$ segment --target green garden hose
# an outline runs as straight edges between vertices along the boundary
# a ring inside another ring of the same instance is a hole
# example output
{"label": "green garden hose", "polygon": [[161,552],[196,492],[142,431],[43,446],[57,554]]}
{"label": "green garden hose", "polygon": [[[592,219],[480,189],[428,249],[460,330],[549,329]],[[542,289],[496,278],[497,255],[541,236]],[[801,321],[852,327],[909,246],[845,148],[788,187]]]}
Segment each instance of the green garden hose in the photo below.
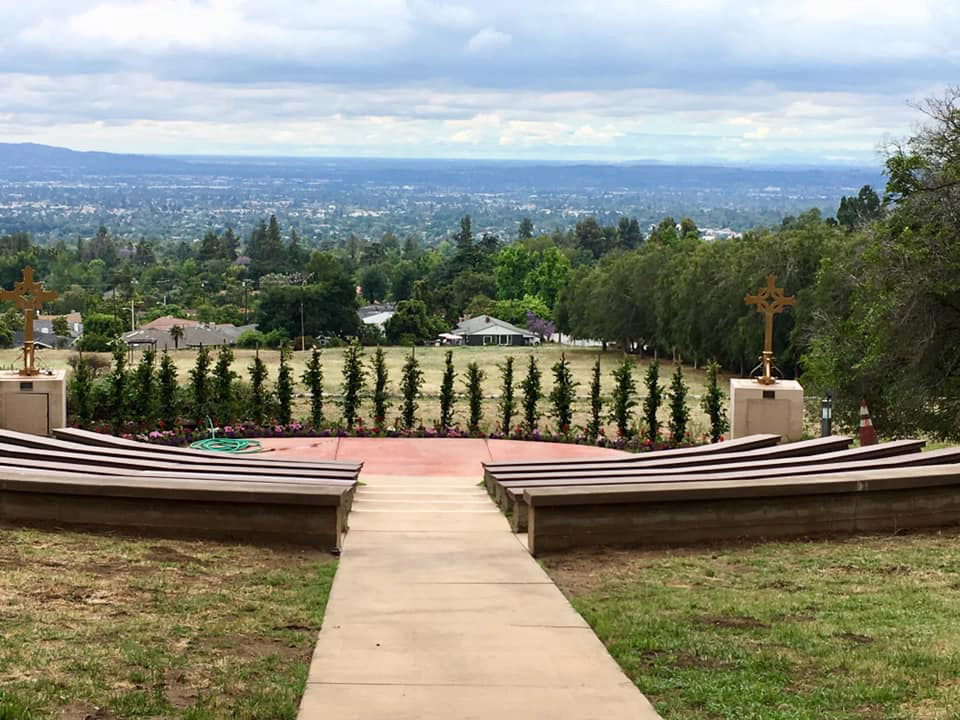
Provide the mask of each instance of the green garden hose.
{"label": "green garden hose", "polygon": [[190,448],[213,452],[218,452],[236,454],[242,454],[257,453],[262,451],[262,447],[260,441],[244,438],[216,437],[216,431],[212,422],[208,419],[210,429],[211,437],[203,440],[196,441],[190,444]]}

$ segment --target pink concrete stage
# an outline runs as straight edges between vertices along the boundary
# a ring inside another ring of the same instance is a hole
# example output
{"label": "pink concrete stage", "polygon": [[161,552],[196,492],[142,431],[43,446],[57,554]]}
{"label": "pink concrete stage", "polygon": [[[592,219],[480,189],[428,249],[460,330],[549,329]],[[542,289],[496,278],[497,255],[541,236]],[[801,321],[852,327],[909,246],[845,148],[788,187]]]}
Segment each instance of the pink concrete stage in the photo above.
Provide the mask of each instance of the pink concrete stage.
{"label": "pink concrete stage", "polygon": [[562,458],[630,456],[627,452],[584,445],[506,440],[415,438],[270,438],[260,440],[270,457],[320,460],[363,461],[365,473],[378,475],[479,477],[482,473],[482,462],[497,462],[539,460]]}

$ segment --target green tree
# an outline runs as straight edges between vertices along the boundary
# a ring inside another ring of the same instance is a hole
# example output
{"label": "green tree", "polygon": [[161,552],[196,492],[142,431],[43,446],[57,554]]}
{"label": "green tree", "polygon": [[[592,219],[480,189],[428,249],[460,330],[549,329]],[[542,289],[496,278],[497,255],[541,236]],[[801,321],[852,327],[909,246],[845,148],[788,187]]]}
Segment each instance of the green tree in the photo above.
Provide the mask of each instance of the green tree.
{"label": "green tree", "polygon": [[433,339],[447,327],[442,320],[430,315],[427,310],[426,304],[418,300],[408,300],[398,303],[396,312],[385,324],[385,332],[388,342],[395,345],[402,344],[414,344]]}
{"label": "green tree", "polygon": [[209,373],[211,361],[209,349],[201,345],[197,352],[194,367],[189,371],[192,392],[194,417],[200,422],[209,414],[210,403]]}
{"label": "green tree", "polygon": [[423,373],[415,353],[415,348],[411,347],[404,364],[401,376],[402,409],[401,416],[403,427],[407,429],[413,428],[416,421],[417,400],[420,395],[423,379]]}
{"label": "green tree", "polygon": [[619,436],[626,438],[631,436],[631,428],[632,412],[637,403],[635,398],[636,390],[636,385],[633,375],[634,362],[626,356],[613,372],[614,388],[612,395],[612,409],[611,418],[616,424]]}
{"label": "green tree", "polygon": [[342,383],[341,388],[342,392],[341,405],[344,422],[348,428],[352,429],[357,419],[357,412],[360,406],[362,392],[366,376],[363,366],[362,357],[362,347],[354,340],[346,348],[344,352],[344,361],[342,371]]}
{"label": "green tree", "polygon": [[249,417],[256,425],[262,425],[265,421],[267,413],[267,399],[266,383],[268,376],[268,368],[260,356],[259,349],[257,349],[255,356],[248,368],[250,383]]}
{"label": "green tree", "polygon": [[536,428],[539,417],[538,406],[539,400],[543,397],[541,389],[541,372],[535,357],[530,354],[528,363],[527,374],[520,384],[522,392],[522,401],[526,431],[532,433]]}
{"label": "green tree", "polygon": [[688,389],[683,377],[682,366],[678,363],[671,382],[669,395],[670,405],[670,420],[669,427],[673,444],[678,445],[686,442],[687,428],[689,417],[689,410],[687,406],[687,399]]}
{"label": "green tree", "polygon": [[182,339],[184,334],[184,330],[182,326],[178,325],[174,325],[170,328],[169,333],[175,345],[175,349],[179,349],[179,343]]}
{"label": "green tree", "polygon": [[586,430],[587,437],[595,442],[599,438],[602,428],[602,406],[601,383],[601,369],[600,358],[598,357],[593,365],[590,388],[590,405],[591,413]]}
{"label": "green tree", "polygon": [[93,379],[87,359],[80,353],[74,366],[74,370],[71,376],[69,390],[74,418],[78,425],[82,427],[88,425],[92,418],[93,400]]}
{"label": "green tree", "polygon": [[712,361],[708,365],[706,371],[706,388],[705,393],[701,400],[701,409],[709,417],[711,442],[716,443],[721,439],[729,427],[724,401],[724,397],[719,384],[719,365]]}
{"label": "green tree", "polygon": [[520,222],[518,228],[518,239],[522,241],[533,238],[533,224],[529,217],[524,217]]}
{"label": "green tree", "polygon": [[512,424],[512,418],[516,412],[516,407],[513,382],[514,368],[513,370],[514,360],[513,356],[507,356],[503,364],[499,366],[501,374],[501,395],[499,403],[500,421],[500,425],[501,431],[505,436],[509,435]]}
{"label": "green tree", "polygon": [[643,409],[647,438],[652,443],[656,442],[659,432],[659,421],[657,415],[663,399],[663,388],[659,384],[659,362],[655,359],[648,367],[644,379],[646,394],[643,400]]}
{"label": "green tree", "polygon": [[308,389],[311,401],[310,422],[313,428],[319,428],[324,424],[323,411],[323,373],[320,350],[314,347],[306,364],[305,370],[301,377],[301,381],[305,384]]}
{"label": "green tree", "polygon": [[162,422],[169,429],[174,427],[180,412],[177,392],[178,386],[176,365],[165,348],[161,360],[158,374],[159,410]]}
{"label": "green tree", "polygon": [[280,352],[280,362],[275,389],[278,413],[277,420],[281,425],[286,426],[290,424],[292,415],[292,402],[294,387],[294,381],[289,361],[292,353],[288,345],[282,345]]}
{"label": "green tree", "polygon": [[63,346],[66,340],[70,335],[69,323],[65,317],[61,315],[54,318],[52,324],[52,329],[57,338],[59,346]]}
{"label": "green tree", "polygon": [[467,365],[466,382],[465,381],[469,412],[468,426],[471,433],[477,433],[479,430],[479,425],[482,418],[482,402],[483,398],[482,389],[482,383],[486,374],[479,366],[476,362],[472,362]]}
{"label": "green tree", "polygon": [[133,380],[134,404],[133,411],[135,419],[149,426],[153,425],[156,420],[157,406],[155,371],[156,351],[149,347],[144,352],[134,373]]}
{"label": "green tree", "polygon": [[372,396],[374,424],[378,427],[382,427],[385,421],[387,411],[389,407],[388,378],[388,371],[385,360],[385,354],[383,348],[378,345],[371,362],[374,384]]}
{"label": "green tree", "polygon": [[549,396],[552,403],[552,415],[556,421],[560,432],[567,435],[570,431],[572,420],[572,407],[575,396],[575,387],[580,384],[574,380],[569,362],[565,359],[565,353],[561,353],[561,359],[551,367],[555,382]]}
{"label": "green tree", "polygon": [[232,369],[232,364],[234,360],[234,352],[225,344],[220,347],[214,369],[214,391],[216,398],[217,419],[221,425],[232,421],[236,415],[235,409],[236,401],[233,382],[238,376]]}
{"label": "green tree", "polygon": [[114,428],[118,427],[128,418],[127,389],[126,350],[122,342],[116,341],[113,345],[113,369],[109,379],[110,389],[110,401]]}
{"label": "green tree", "polygon": [[442,377],[439,396],[440,408],[439,426],[442,431],[448,431],[452,428],[455,403],[456,402],[455,383],[456,374],[453,362],[453,352],[449,350],[445,353],[445,358],[444,371]]}

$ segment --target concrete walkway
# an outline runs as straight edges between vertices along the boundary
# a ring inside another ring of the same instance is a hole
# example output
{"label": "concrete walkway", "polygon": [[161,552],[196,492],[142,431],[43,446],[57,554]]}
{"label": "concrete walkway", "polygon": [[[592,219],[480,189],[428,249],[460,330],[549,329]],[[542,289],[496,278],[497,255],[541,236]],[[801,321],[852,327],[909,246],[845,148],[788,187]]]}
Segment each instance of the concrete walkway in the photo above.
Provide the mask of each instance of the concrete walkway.
{"label": "concrete walkway", "polygon": [[[599,720],[654,719],[659,717],[607,653],[606,649],[512,533],[506,521],[478,485],[479,473],[467,477],[374,475],[364,473],[350,517],[350,526],[311,666],[298,720],[511,720]],[[433,469],[444,467],[433,457]]]}

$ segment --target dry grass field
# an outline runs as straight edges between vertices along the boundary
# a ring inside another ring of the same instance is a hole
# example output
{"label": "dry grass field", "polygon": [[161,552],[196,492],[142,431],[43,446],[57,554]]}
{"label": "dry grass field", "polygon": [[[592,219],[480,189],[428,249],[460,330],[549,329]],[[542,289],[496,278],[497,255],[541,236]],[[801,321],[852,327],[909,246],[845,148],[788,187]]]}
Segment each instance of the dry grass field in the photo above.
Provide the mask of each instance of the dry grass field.
{"label": "dry grass field", "polygon": [[[508,355],[513,355],[515,394],[520,401],[519,383],[525,375],[529,356],[535,355],[541,370],[544,395],[548,395],[553,385],[551,366],[565,353],[577,382],[574,425],[585,425],[589,411],[589,386],[593,363],[600,356],[604,399],[608,399],[613,383],[611,373],[623,356],[617,351],[600,352],[599,348],[587,348],[547,345],[535,348],[453,347],[453,360],[458,374],[456,386],[461,398],[464,392],[463,380],[468,362],[477,362],[487,375],[483,384],[485,400],[482,426],[494,428],[500,394],[500,366]],[[431,424],[439,414],[439,391],[447,348],[419,347],[415,351],[424,373],[423,397],[419,401],[418,415],[425,424]],[[708,430],[708,420],[699,407],[705,380],[703,370],[685,366],[684,373],[689,389],[688,399],[691,415],[690,431],[696,437]],[[326,401],[331,408],[327,416],[334,417],[333,405],[339,399],[343,362],[343,348],[331,348],[323,351],[324,387]],[[397,415],[400,401],[399,382],[404,361],[410,348],[388,347],[386,351],[392,407],[387,422]],[[72,352],[64,350],[47,350],[37,354],[40,365],[56,369],[65,369]],[[195,351],[182,349],[173,352],[181,382],[186,383],[195,359]],[[244,380],[255,350],[235,350],[234,369]],[[299,380],[309,355],[309,351],[295,352],[292,363],[299,393],[305,392]],[[279,350],[260,350],[268,367],[270,382],[275,380],[279,363]],[[1,350],[0,367],[16,367],[19,363],[19,350]],[[638,359],[635,375],[639,395],[642,395],[642,379],[650,359]],[[661,362],[661,385],[667,388],[674,368],[670,359]],[[299,397],[294,416],[305,416],[308,412],[308,397]],[[464,426],[467,409],[465,398],[458,400],[456,417]],[[665,399],[660,415],[661,422],[666,423],[669,414]],[[550,402],[545,398],[541,403],[541,413],[547,416]],[[363,414],[366,419],[371,415],[370,402],[365,402]],[[374,348],[366,348],[367,369]],[[134,355],[134,363],[141,357],[138,350]],[[549,416],[542,421],[551,426]]]}

